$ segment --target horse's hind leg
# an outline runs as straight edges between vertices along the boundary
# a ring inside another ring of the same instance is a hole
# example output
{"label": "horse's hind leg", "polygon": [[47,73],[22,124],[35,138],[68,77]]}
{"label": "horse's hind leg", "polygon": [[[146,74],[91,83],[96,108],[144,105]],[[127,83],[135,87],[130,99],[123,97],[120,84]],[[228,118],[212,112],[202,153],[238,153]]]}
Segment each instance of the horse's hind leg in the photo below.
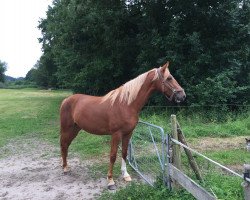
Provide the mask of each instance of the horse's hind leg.
{"label": "horse's hind leg", "polygon": [[67,173],[69,170],[68,163],[67,165],[68,148],[72,141],[77,135],[80,130],[80,128],[78,126],[74,124],[73,126],[66,128],[61,128],[61,132],[60,141],[61,148],[62,164],[63,169],[64,173]]}

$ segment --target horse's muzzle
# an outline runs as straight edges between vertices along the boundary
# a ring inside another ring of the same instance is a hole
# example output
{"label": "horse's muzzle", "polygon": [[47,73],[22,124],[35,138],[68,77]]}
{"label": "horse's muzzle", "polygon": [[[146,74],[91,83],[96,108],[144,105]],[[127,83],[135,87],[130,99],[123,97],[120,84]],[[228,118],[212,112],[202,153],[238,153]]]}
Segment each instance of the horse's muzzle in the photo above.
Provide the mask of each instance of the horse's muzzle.
{"label": "horse's muzzle", "polygon": [[184,101],[186,97],[186,95],[184,91],[183,89],[183,91],[179,91],[175,93],[174,99],[176,103],[180,103]]}

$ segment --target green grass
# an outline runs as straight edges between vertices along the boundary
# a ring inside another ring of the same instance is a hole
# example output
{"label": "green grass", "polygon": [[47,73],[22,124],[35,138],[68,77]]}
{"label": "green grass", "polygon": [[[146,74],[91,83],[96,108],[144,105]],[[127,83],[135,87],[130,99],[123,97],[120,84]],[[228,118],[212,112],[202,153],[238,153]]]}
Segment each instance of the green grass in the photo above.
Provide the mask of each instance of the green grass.
{"label": "green grass", "polygon": [[97,159],[97,161],[99,156],[100,158],[100,155],[106,154],[106,159],[109,159],[107,155],[109,154],[110,150],[110,141],[111,137],[109,136],[103,135],[105,136],[94,135],[81,131],[76,138],[77,139],[74,139],[71,145],[71,149],[75,152],[76,152],[80,155],[82,159]]}
{"label": "green grass", "polygon": [[58,135],[59,125],[58,121],[59,117],[59,107],[62,100],[71,93],[67,92],[59,91],[49,91],[33,89],[22,89],[18,90],[0,89],[0,111],[1,109],[0,118],[0,147],[7,143],[10,139],[26,134],[36,134],[41,136],[46,135],[46,138],[55,140],[56,137],[58,141]]}
{"label": "green grass", "polygon": [[207,190],[209,191],[213,191],[216,195],[218,199],[223,200],[242,200],[244,199],[243,194],[242,185],[241,187],[242,179],[238,178],[233,176],[227,175],[222,176],[222,173],[218,173],[218,171],[211,171],[204,176],[205,184],[205,188],[209,189]]}
{"label": "green grass", "polygon": [[[174,190],[170,191],[164,186],[160,183],[154,187],[148,185],[137,183],[133,183],[124,188],[119,190],[114,194],[107,192],[103,194],[100,198],[100,200],[106,200],[110,199],[115,200],[160,200],[164,199],[175,200],[189,200],[196,199],[190,194],[184,190]],[[204,176],[205,183],[201,185],[207,189],[210,193],[215,193],[218,199],[223,200],[243,200],[243,193],[241,184],[242,180],[238,178],[231,176],[221,176],[221,174],[215,171],[210,171],[210,173],[207,173],[205,177]]]}
{"label": "green grass", "polygon": [[148,185],[132,183],[133,184],[131,184],[125,188],[121,189],[117,192],[113,194],[108,192],[107,192],[100,197],[99,200],[111,200],[109,199],[116,200],[161,200],[165,199],[170,200],[194,200],[195,198],[190,194],[184,190],[175,191],[171,191],[169,190],[164,186],[160,184],[155,187],[152,187]]}
{"label": "green grass", "polygon": [[[162,127],[170,133],[171,132],[170,127],[170,114],[176,114],[179,122],[186,137],[206,137],[204,136],[213,137],[226,137],[237,136],[250,135],[250,111],[248,107],[236,113],[228,112],[230,111],[224,112],[215,112],[212,108],[210,114],[208,110],[202,110],[198,112],[194,111],[190,108],[185,108],[191,112],[185,111],[184,113],[183,109],[179,111],[173,110],[173,111],[165,109],[162,111],[157,110],[155,111],[150,108],[145,108],[142,112],[140,116],[142,120]],[[208,119],[205,117],[209,115]],[[211,112],[213,115],[211,116]]]}
{"label": "green grass", "polygon": [[242,165],[242,167],[244,163],[250,163],[250,153],[248,152],[244,149],[230,149],[226,150],[219,150],[206,152],[205,155],[214,160],[216,160],[220,162],[221,164],[226,165]]}

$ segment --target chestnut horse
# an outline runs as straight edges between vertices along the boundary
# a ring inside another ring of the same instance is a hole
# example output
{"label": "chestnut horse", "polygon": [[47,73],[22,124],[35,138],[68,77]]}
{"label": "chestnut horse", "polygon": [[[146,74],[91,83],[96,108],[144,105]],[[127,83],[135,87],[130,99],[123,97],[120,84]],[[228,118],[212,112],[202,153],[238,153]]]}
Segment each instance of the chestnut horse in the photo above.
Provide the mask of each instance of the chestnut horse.
{"label": "chestnut horse", "polygon": [[125,181],[131,181],[131,178],[126,169],[126,161],[128,145],[133,130],[138,122],[140,111],[147,101],[151,94],[155,91],[159,91],[165,95],[169,101],[183,102],[185,98],[185,92],[170,73],[168,67],[170,62],[168,62],[160,68],[153,69],[133,79],[116,89],[101,97],[78,94],[71,95],[62,102],[60,112],[61,133],[60,137],[61,153],[63,165],[63,169],[65,173],[69,170],[67,162],[68,147],[81,129],[93,134],[102,135],[111,135],[111,142],[110,161],[107,178],[108,180],[108,189],[115,189],[116,187],[112,177],[113,177],[113,166],[116,160],[118,145],[122,140],[122,160],[121,169],[123,177]]}

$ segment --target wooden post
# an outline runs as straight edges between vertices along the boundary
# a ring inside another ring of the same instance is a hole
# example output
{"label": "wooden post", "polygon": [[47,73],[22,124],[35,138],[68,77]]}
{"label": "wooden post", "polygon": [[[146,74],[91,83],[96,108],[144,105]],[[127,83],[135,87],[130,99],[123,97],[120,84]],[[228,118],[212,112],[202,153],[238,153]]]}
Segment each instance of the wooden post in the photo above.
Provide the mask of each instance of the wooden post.
{"label": "wooden post", "polygon": [[[196,162],[191,151],[185,148],[184,149],[184,150],[188,158],[188,161],[198,180],[202,181],[202,177],[201,176],[200,171]],[[187,146],[189,145],[187,143],[185,137],[177,120],[177,126],[178,138],[180,142]]]}
{"label": "wooden post", "polygon": [[[176,168],[181,169],[181,157],[180,146],[176,144],[173,144],[173,164]],[[171,118],[172,136],[173,139],[178,140],[177,126],[176,119],[176,115],[171,115]]]}
{"label": "wooden post", "polygon": [[[242,184],[244,192],[244,198],[245,200],[249,200],[250,198],[250,184],[249,182],[245,180]],[[250,164],[244,164],[244,177],[250,179]]]}
{"label": "wooden post", "polygon": [[[181,169],[181,157],[180,146],[172,142],[172,162],[174,166],[178,169]],[[173,139],[178,140],[177,126],[176,119],[176,115],[171,115],[171,136]],[[172,178],[173,183],[173,187],[176,189],[179,189],[180,187],[177,180],[173,179]]]}

